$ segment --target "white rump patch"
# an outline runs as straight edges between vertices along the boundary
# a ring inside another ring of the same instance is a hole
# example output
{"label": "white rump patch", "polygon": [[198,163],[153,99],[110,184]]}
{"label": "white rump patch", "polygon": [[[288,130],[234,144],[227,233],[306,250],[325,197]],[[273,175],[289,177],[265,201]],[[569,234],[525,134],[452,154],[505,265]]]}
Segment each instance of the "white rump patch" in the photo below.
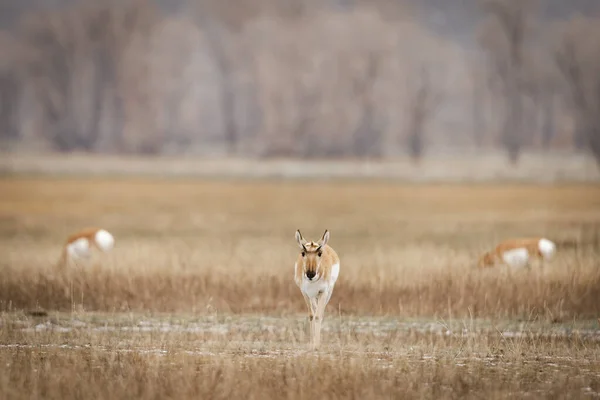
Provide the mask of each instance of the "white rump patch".
{"label": "white rump patch", "polygon": [[337,263],[333,265],[332,264],[331,277],[331,282],[332,284],[336,282],[338,278],[340,270],[340,265],[341,264]]}
{"label": "white rump patch", "polygon": [[102,251],[107,252],[111,250],[114,246],[114,237],[108,232],[105,230],[102,229],[98,230],[95,236],[95,240],[97,245]]}
{"label": "white rump patch", "polygon": [[527,263],[529,259],[529,254],[527,248],[517,248],[506,251],[502,254],[502,258],[504,262],[508,265],[512,267],[524,267]]}
{"label": "white rump patch", "polygon": [[67,247],[68,255],[74,258],[88,258],[90,255],[90,246],[89,241],[85,238],[80,238],[70,243]]}
{"label": "white rump patch", "polygon": [[543,238],[539,240],[538,246],[539,250],[542,255],[545,259],[549,259],[553,257],[556,252],[556,245],[551,241],[547,239]]}

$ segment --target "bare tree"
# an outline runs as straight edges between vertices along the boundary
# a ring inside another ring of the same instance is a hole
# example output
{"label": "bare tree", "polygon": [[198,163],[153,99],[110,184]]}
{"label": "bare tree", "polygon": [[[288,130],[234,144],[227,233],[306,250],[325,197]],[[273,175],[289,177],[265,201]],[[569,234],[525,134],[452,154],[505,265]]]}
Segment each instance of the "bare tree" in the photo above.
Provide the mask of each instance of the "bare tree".
{"label": "bare tree", "polygon": [[487,81],[482,71],[481,64],[477,58],[470,63],[471,88],[472,122],[472,134],[475,147],[480,148],[484,143],[486,133],[487,125],[485,117],[485,107],[486,99]]}
{"label": "bare tree", "polygon": [[66,26],[58,14],[51,15],[46,14],[28,18],[21,26],[21,37],[29,47],[35,49],[35,59],[29,63],[25,67],[29,79],[34,82],[34,87],[46,117],[48,134],[51,142],[58,150],[66,151],[79,146],[79,140],[74,135],[73,128],[68,127],[66,97],[69,90],[68,79],[71,73],[72,51],[72,44],[67,42],[65,38],[68,34]]}
{"label": "bare tree", "polygon": [[[113,103],[118,103],[119,99],[117,92],[121,53],[127,48],[132,34],[142,30],[148,30],[153,20],[152,6],[145,0],[131,0],[121,3],[110,3],[99,6],[86,4],[64,11],[46,12],[31,16],[20,25],[19,37],[33,55],[26,60],[21,67],[24,78],[32,82],[46,118],[49,141],[61,152],[75,149],[94,150],[100,136],[99,124],[109,95]],[[112,129],[117,132],[121,126],[113,125]],[[120,124],[114,117],[112,123]]]}
{"label": "bare tree", "polygon": [[267,0],[244,1],[240,0],[223,1],[219,0],[191,0],[191,6],[199,26],[205,34],[214,61],[219,71],[221,111],[223,116],[224,137],[229,153],[236,153],[240,135],[237,119],[238,87],[236,69],[240,67],[240,62],[251,63],[251,58],[247,53],[247,49],[237,45],[236,38],[247,22],[258,16],[269,5]]}
{"label": "bare tree", "polygon": [[[146,85],[147,76],[139,70],[133,79],[133,75],[124,73],[127,68],[134,69],[125,63],[126,55],[134,45],[141,48],[142,53],[148,50],[148,37],[160,19],[158,11],[150,0],[121,0],[113,4],[109,3],[99,8],[89,10],[93,19],[88,28],[92,44],[94,65],[97,71],[96,75],[98,115],[95,128],[99,130],[98,122],[104,117],[109,117],[111,137],[110,144],[113,149],[130,151],[135,149],[127,148],[123,137],[126,118],[132,118],[127,115],[127,110],[124,104],[131,87],[140,87]],[[155,153],[159,151],[164,139],[162,132],[148,131],[140,147],[146,152]],[[152,110],[147,108],[145,112],[149,121]]]}
{"label": "bare tree", "polygon": [[545,41],[539,41],[534,49],[530,49],[523,68],[520,89],[523,96],[523,131],[529,134],[522,138],[521,142],[533,146],[537,141],[542,148],[547,150],[555,134],[555,106],[557,90],[557,72],[551,57],[551,52]]}
{"label": "bare tree", "polygon": [[0,138],[15,139],[18,137],[18,133],[16,117],[16,107],[18,103],[19,89],[16,78],[11,72],[6,73],[0,72]]}
{"label": "bare tree", "polygon": [[542,99],[542,116],[541,139],[541,143],[544,150],[547,150],[556,134],[555,118],[556,102],[555,93],[550,89]]}
{"label": "bare tree", "polygon": [[425,141],[426,125],[440,104],[442,99],[442,94],[439,87],[435,86],[432,79],[431,72],[426,66],[421,66],[416,75],[411,75],[408,77],[409,81],[408,105],[407,116],[408,120],[407,125],[407,133],[406,138],[408,151],[413,161],[418,162],[422,157],[425,147]]}
{"label": "bare tree", "polygon": [[380,73],[381,55],[373,51],[368,51],[364,70],[359,75],[354,78],[353,87],[354,94],[360,103],[360,110],[361,114],[357,125],[353,133],[352,148],[352,153],[360,157],[381,155],[381,141],[383,132],[377,112],[374,96],[374,87],[378,78]]}
{"label": "bare tree", "polygon": [[[557,75],[554,69],[546,68],[541,67],[534,70],[537,87],[534,93],[534,99],[541,115],[540,138],[542,149],[547,150],[556,135],[556,115],[557,107],[556,107],[558,88],[557,87]],[[543,63],[551,64],[551,61],[544,56]],[[548,50],[545,54],[552,54]]]}
{"label": "bare tree", "polygon": [[298,106],[299,115],[296,123],[291,133],[292,140],[291,142],[296,144],[300,148],[292,152],[303,157],[308,157],[318,155],[318,143],[315,143],[315,130],[314,126],[317,119],[320,105],[322,101],[320,90],[313,85],[303,85],[296,83],[295,90],[296,102]]}
{"label": "bare tree", "polygon": [[561,33],[559,44],[555,52],[555,60],[567,86],[570,101],[575,112],[576,124],[575,140],[577,146],[585,146],[590,149],[600,166],[600,31],[600,18],[589,18],[577,17],[568,22]]}
{"label": "bare tree", "polygon": [[18,43],[12,37],[7,34],[0,32],[0,46],[3,50],[2,60],[0,62],[0,139],[15,139],[18,137],[17,118],[17,108],[19,93],[18,77],[15,68],[19,51]]}
{"label": "bare tree", "polygon": [[484,23],[480,40],[487,53],[492,73],[496,76],[504,106],[505,112],[501,142],[506,149],[511,163],[517,163],[520,154],[524,136],[523,95],[522,88],[524,77],[526,50],[527,41],[530,34],[530,27],[537,0],[480,0],[480,4],[486,16]]}
{"label": "bare tree", "polygon": [[294,102],[294,107],[296,110],[295,117],[290,123],[290,129],[277,130],[276,134],[280,137],[273,137],[265,139],[264,147],[261,156],[266,157],[282,157],[299,156],[304,158],[317,157],[321,155],[322,147],[318,141],[315,130],[315,123],[318,117],[319,108],[322,102],[322,93],[317,85],[304,82],[300,79],[295,79],[289,83],[292,90]]}

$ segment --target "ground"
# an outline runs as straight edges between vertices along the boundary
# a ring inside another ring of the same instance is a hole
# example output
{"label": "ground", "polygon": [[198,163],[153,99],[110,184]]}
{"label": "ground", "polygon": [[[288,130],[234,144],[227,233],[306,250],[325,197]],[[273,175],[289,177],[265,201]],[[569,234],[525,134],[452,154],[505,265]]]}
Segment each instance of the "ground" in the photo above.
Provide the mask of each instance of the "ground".
{"label": "ground", "polygon": [[600,390],[600,336],[596,321],[583,321],[558,325],[471,320],[457,321],[363,317],[331,317],[325,327],[323,348],[317,352],[307,350],[304,321],[300,318],[269,317],[253,315],[235,316],[156,315],[97,313],[53,314],[42,319],[13,313],[4,315],[0,349],[0,361],[4,366],[0,386],[5,398],[68,398],[72,397],[115,398],[324,398],[390,398],[509,398],[513,396],[540,398],[598,398]]}
{"label": "ground", "polygon": [[[599,398],[600,394],[600,272],[599,266],[600,187],[592,184],[535,185],[529,184],[405,184],[386,182],[292,181],[103,177],[6,177],[0,179],[0,376],[0,398],[350,398],[507,398],[511,396],[541,398]],[[300,228],[307,239],[318,238],[326,228],[331,232],[330,243],[341,256],[341,275],[325,314],[323,348],[316,352],[308,351],[307,316],[302,296],[293,281],[293,265],[297,250],[293,233]],[[476,257],[502,238],[532,235],[543,235],[559,243],[559,253],[551,263],[521,272],[500,268],[482,271],[475,268]],[[66,235],[86,226],[100,226],[116,235],[116,249],[66,273],[55,269]]]}

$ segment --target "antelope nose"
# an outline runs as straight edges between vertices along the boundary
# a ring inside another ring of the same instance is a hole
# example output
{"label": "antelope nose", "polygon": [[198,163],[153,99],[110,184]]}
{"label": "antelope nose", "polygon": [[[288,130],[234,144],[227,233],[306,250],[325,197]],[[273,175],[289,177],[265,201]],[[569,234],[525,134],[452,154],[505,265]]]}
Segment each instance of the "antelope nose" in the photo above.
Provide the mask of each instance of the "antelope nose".
{"label": "antelope nose", "polygon": [[311,280],[315,277],[316,273],[313,271],[308,271],[307,270],[306,275],[309,280]]}

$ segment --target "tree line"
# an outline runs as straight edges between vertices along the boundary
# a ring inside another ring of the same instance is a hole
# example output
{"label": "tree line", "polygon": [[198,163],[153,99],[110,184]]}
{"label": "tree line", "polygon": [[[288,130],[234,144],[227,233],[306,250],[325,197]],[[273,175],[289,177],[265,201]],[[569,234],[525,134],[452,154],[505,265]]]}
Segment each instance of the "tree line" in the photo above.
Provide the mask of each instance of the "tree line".
{"label": "tree line", "polygon": [[406,2],[387,0],[341,2],[309,0],[302,2],[266,0],[190,0],[177,12],[165,12],[149,0],[115,0],[102,3],[83,1],[60,9],[26,12],[12,31],[0,32],[0,138],[11,143],[41,143],[55,150],[147,154],[197,152],[260,157],[380,157],[406,153],[418,161],[430,147],[450,145],[504,149],[511,161],[517,162],[523,149],[568,148],[577,151],[590,151],[600,160],[600,20],[593,16],[576,16],[553,22],[541,20],[537,0],[479,0],[475,49],[429,31],[419,21],[423,16]]}

